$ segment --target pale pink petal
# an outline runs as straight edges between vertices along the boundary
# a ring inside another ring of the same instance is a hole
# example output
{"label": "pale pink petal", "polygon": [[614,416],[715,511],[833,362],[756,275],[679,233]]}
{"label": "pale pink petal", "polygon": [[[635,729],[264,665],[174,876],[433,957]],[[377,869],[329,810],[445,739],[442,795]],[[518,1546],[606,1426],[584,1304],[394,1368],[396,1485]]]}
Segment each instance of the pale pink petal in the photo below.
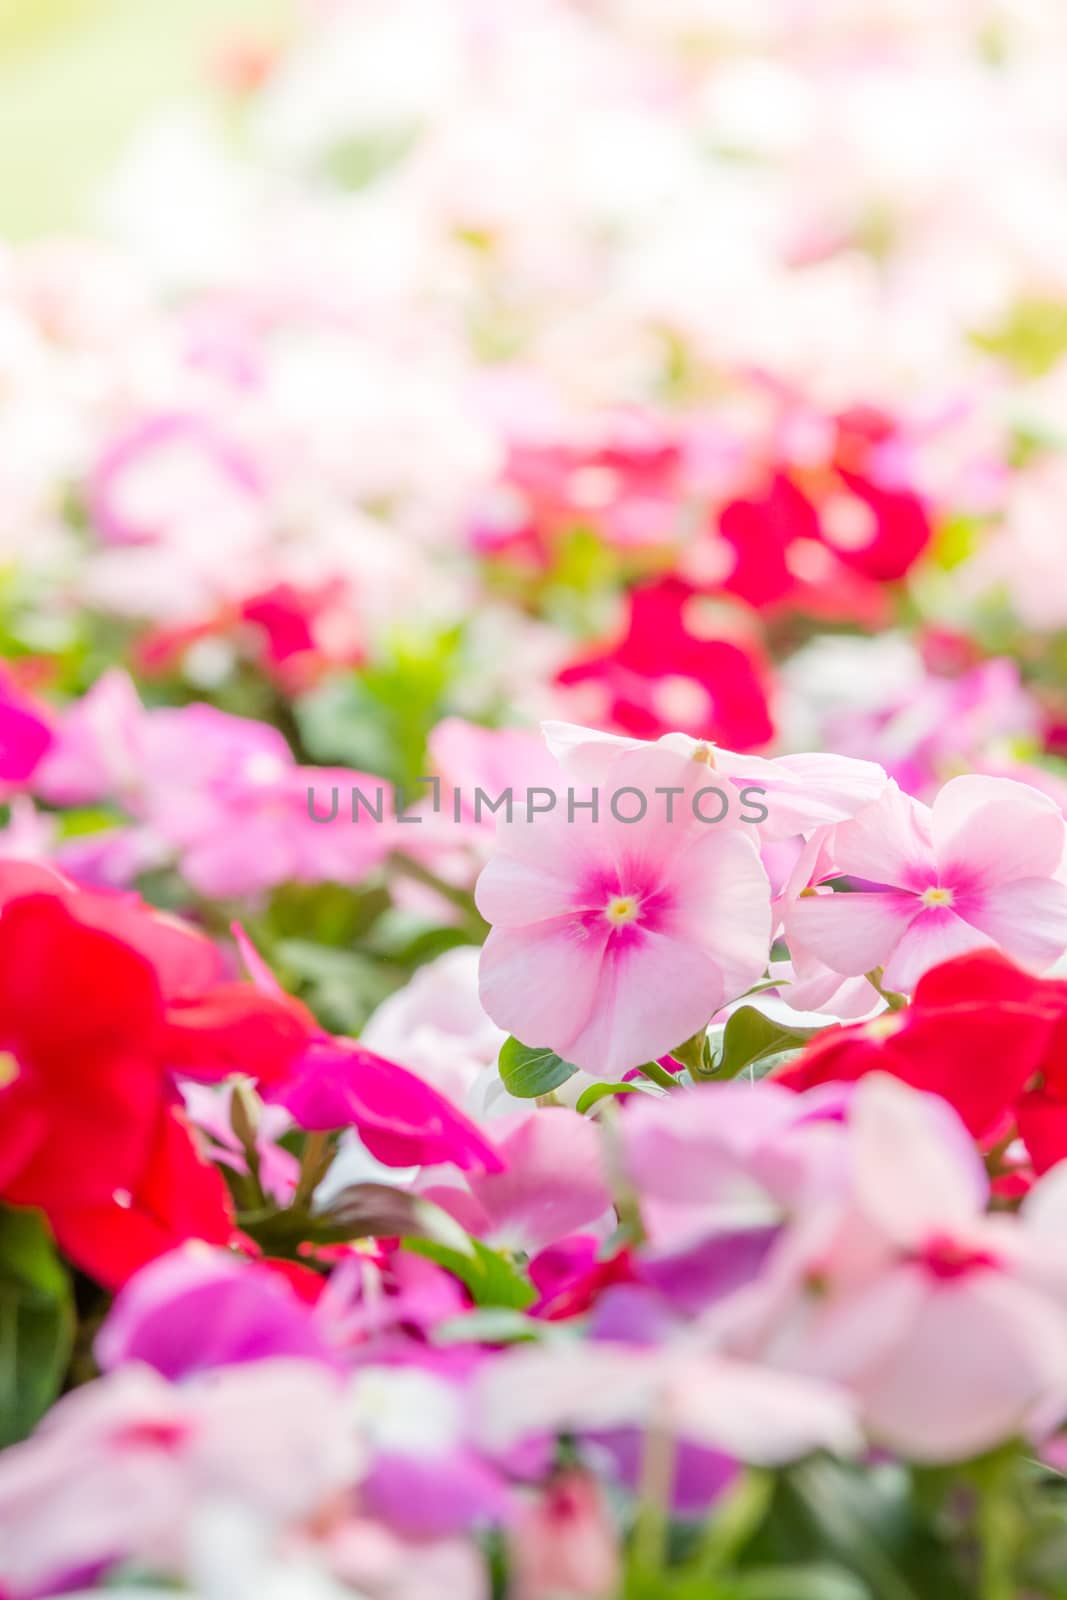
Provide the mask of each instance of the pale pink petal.
{"label": "pale pink petal", "polygon": [[901,938],[892,955],[884,964],[883,985],[894,992],[910,994],[926,971],[956,956],[990,946],[993,942],[989,935],[976,928],[953,911],[943,907],[920,908]]}
{"label": "pale pink petal", "polygon": [[1067,950],[1067,885],[1050,878],[1030,878],[997,884],[958,903],[959,914],[1018,962],[1042,972],[1053,964]]}
{"label": "pale pink petal", "polygon": [[476,884],[475,897],[477,908],[485,919],[498,928],[519,927],[563,916],[584,908],[573,877],[556,875],[545,865],[540,866],[502,852],[491,858],[483,869]]}
{"label": "pale pink petal", "polygon": [[484,1212],[487,1226],[484,1235],[494,1246],[533,1253],[612,1214],[612,1201],[603,1166],[600,1130],[594,1122],[563,1107],[548,1107],[518,1118],[517,1124],[501,1139],[497,1122],[493,1131],[507,1170],[497,1174],[469,1177],[471,1193]]}
{"label": "pale pink petal", "polygon": [[600,1432],[637,1426],[663,1428],[669,1436],[720,1450],[756,1464],[776,1464],[824,1448],[846,1454],[860,1444],[852,1403],[841,1389],[817,1381],[703,1354],[680,1359],[676,1353],[595,1342],[591,1344],[521,1349],[501,1355],[483,1370],[475,1385],[482,1444],[490,1450],[507,1450],[525,1438],[558,1432]]}
{"label": "pale pink petal", "polygon": [[929,1281],[929,1291],[910,1334],[861,1386],[863,1417],[874,1439],[909,1459],[933,1463],[971,1458],[1026,1430],[1031,1416],[1067,1384],[1067,1320],[1052,1302],[1013,1277],[981,1267],[956,1278]]}
{"label": "pale pink petal", "polygon": [[1055,873],[1064,851],[1065,822],[1056,802],[1028,785],[1004,778],[970,775],[958,777],[945,784],[933,802],[932,831],[943,883],[963,879],[968,885],[986,888],[1021,878],[1045,878]]}
{"label": "pale pink petal", "polygon": [[859,976],[887,962],[920,908],[917,898],[911,895],[882,893],[830,893],[802,897],[792,905],[785,918],[787,937],[834,972],[847,976]]}
{"label": "pale pink petal", "polygon": [[832,854],[841,873],[874,883],[903,888],[923,888],[936,880],[936,867],[932,841],[929,809],[891,784],[877,801],[852,820],[837,826],[833,837]]}
{"label": "pale pink petal", "polygon": [[671,1381],[668,1423],[682,1439],[725,1453],[747,1463],[772,1467],[823,1449],[842,1455],[853,1454],[861,1445],[854,1400],[840,1387],[809,1376],[783,1372],[758,1365],[706,1356],[676,1361]]}
{"label": "pale pink petal", "polygon": [[474,1383],[477,1425],[482,1446],[492,1451],[507,1451],[526,1438],[579,1429],[600,1431],[642,1424],[651,1414],[663,1384],[663,1359],[660,1352],[600,1341],[535,1347],[516,1347],[483,1366]]}
{"label": "pale pink petal", "polygon": [[598,994],[584,1026],[568,1039],[566,1048],[558,1052],[592,1075],[611,1080],[648,1060],[658,1059],[706,1025],[721,1002],[722,974],[712,957],[694,946],[656,933],[642,931],[629,942],[609,944],[603,959]]}
{"label": "pale pink petal", "polygon": [[858,1204],[893,1240],[906,1247],[918,1247],[936,1234],[967,1230],[984,1209],[989,1187],[983,1163],[961,1123],[947,1103],[913,1090],[879,1072],[858,1083],[849,1104],[849,1149],[853,1186]]}
{"label": "pale pink petal", "polygon": [[755,786],[766,789],[763,801],[770,815],[758,826],[761,838],[780,839],[795,834],[807,834],[815,828],[853,818],[881,797],[890,782],[884,770],[875,763],[829,753],[808,753],[764,759],[715,750],[716,767],[740,787]]}
{"label": "pale pink petal", "polygon": [[615,760],[624,752],[648,747],[646,742],[569,723],[549,720],[541,723],[541,732],[550,753],[566,770],[570,777],[586,782],[596,784],[603,782]]}
{"label": "pale pink petal", "polygon": [[699,835],[665,872],[662,880],[673,901],[662,925],[664,931],[677,938],[687,940],[713,956],[720,973],[721,1004],[740,996],[764,975],[769,954],[772,930],[769,883],[753,839],[738,831]]}
{"label": "pale pink petal", "polygon": [[569,918],[540,923],[528,928],[492,929],[481,952],[479,990],[482,1005],[493,1020],[528,1046],[546,1046],[569,1060],[568,1047],[588,1024],[595,1007],[602,1002],[602,968],[604,952],[611,930],[606,922],[595,932],[588,931],[580,922]]}
{"label": "pale pink petal", "polygon": [[622,1141],[626,1171],[641,1192],[676,1201],[713,1200],[729,1186],[757,1146],[787,1128],[797,1117],[800,1103],[791,1092],[769,1081],[754,1085],[735,1083],[700,1084],[688,1092],[655,1099],[642,1097],[629,1107],[622,1123]]}

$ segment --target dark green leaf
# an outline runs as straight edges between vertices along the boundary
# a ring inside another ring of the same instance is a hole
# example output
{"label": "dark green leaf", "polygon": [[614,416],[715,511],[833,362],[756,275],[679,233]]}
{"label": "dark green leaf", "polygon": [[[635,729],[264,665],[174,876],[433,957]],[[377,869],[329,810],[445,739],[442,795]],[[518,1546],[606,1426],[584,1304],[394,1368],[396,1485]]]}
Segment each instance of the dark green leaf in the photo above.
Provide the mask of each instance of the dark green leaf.
{"label": "dark green leaf", "polygon": [[512,1036],[501,1047],[499,1059],[500,1076],[507,1090],[517,1098],[536,1098],[550,1093],[570,1078],[578,1069],[547,1048],[526,1046]]}
{"label": "dark green leaf", "polygon": [[717,1079],[729,1079],[737,1076],[748,1067],[767,1058],[799,1048],[817,1033],[820,1029],[790,1027],[769,1018],[753,1006],[742,1006],[729,1017],[724,1030],[712,1075]]}
{"label": "dark green leaf", "polygon": [[28,1434],[58,1394],[73,1346],[74,1316],[69,1280],[38,1212],[0,1206],[0,1446],[12,1443]]}

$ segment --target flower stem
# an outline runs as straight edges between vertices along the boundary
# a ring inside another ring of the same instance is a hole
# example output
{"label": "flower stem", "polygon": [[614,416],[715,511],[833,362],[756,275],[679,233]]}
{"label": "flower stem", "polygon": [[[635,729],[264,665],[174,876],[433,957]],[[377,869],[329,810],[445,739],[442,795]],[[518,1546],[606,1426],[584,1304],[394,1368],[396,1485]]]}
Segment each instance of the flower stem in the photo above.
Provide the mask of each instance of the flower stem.
{"label": "flower stem", "polygon": [[867,980],[885,1002],[890,1011],[897,1011],[905,1009],[908,1003],[907,998],[902,995],[884,988],[882,980],[883,970],[880,966],[872,969],[865,974]]}
{"label": "flower stem", "polygon": [[633,1573],[641,1580],[661,1574],[665,1563],[671,1499],[676,1463],[676,1445],[672,1434],[665,1424],[652,1420],[645,1435],[641,1464],[637,1517],[634,1531],[631,1557]]}
{"label": "flower stem", "polygon": [[333,1139],[331,1133],[314,1131],[307,1134],[301,1161],[300,1173],[291,1201],[291,1210],[309,1206],[315,1190],[328,1169],[333,1157]]}
{"label": "flower stem", "polygon": [[484,939],[489,930],[489,925],[477,910],[472,896],[468,891],[449,883],[418,861],[402,852],[393,851],[388,858],[389,865],[396,871],[427,888],[458,909],[463,915],[467,931],[478,943]]}
{"label": "flower stem", "polygon": [[651,1081],[667,1089],[675,1089],[678,1085],[678,1080],[655,1061],[651,1061],[641,1064],[638,1070]]}

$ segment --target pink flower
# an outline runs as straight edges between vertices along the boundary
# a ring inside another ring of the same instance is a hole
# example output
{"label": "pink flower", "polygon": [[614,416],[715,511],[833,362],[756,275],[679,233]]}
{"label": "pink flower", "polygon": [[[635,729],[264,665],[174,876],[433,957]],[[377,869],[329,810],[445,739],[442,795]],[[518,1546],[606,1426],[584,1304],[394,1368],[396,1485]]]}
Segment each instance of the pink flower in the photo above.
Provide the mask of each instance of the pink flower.
{"label": "pink flower", "polygon": [[105,1372],[133,1362],[145,1363],[170,1380],[182,1379],[197,1371],[280,1357],[294,1357],[333,1364],[334,1359],[312,1312],[283,1277],[266,1267],[205,1246],[191,1245],[161,1256],[137,1272],[120,1291],[95,1341],[94,1355]]}
{"label": "pink flower", "polygon": [[138,423],[110,446],[97,465],[90,486],[92,521],[109,543],[135,544],[176,537],[207,536],[206,527],[213,527],[215,537],[247,539],[259,525],[263,487],[260,469],[240,447],[204,418],[176,413],[159,415]]}
{"label": "pink flower", "polygon": [[403,1068],[362,1048],[356,1041],[322,1034],[310,1038],[295,1063],[288,1083],[272,1094],[304,1129],[326,1131],[352,1126],[375,1159],[390,1167],[452,1163],[461,1169],[496,1173],[504,1167],[500,1155],[481,1131],[430,1085]]}
{"label": "pink flower", "polygon": [[959,1120],[944,1101],[914,1091],[883,1075],[871,1075],[853,1091],[847,1111],[851,1185],[837,1203],[810,1209],[770,1262],[761,1283],[739,1295],[733,1309],[739,1320],[730,1328],[730,1307],[716,1309],[718,1335],[745,1356],[847,1384],[857,1398],[869,1437],[908,1459],[935,1462],[969,1458],[1021,1433],[1044,1432],[1067,1408],[1067,1325],[1061,1198],[1050,1195],[1055,1228],[1044,1206],[1029,1220],[984,1215],[989,1185],[982,1162]]}
{"label": "pink flower", "polygon": [[892,786],[880,801],[835,830],[831,850],[838,872],[865,883],[863,892],[800,896],[785,915],[788,938],[838,973],[852,977],[882,966],[885,984],[892,990],[911,993],[922,974],[946,959],[983,946],[995,945],[1019,963],[1040,971],[1048,967],[1067,949],[1067,886],[1055,878],[1065,849],[1065,824],[1056,803],[1029,786],[999,778],[968,776],[949,781],[929,809]]}
{"label": "pink flower", "polygon": [[[35,777],[35,789],[51,803],[76,805],[108,800],[122,802],[138,826],[107,835],[101,847],[109,867],[125,860],[132,872],[176,854],[192,888],[210,898],[254,894],[288,881],[356,883],[384,858],[393,841],[391,788],[377,778],[349,770],[302,767],[296,763],[284,737],[270,724],[227,714],[204,703],[145,710],[128,676],[114,670],[61,715],[57,740]],[[364,794],[368,805],[351,806],[353,788]],[[78,841],[76,860],[82,862],[86,845]]]}
{"label": "pink flower", "polygon": [[94,1577],[126,1559],[178,1577],[187,1569],[194,1523],[199,1513],[222,1499],[270,1526],[297,1525],[362,1476],[364,1454],[341,1403],[343,1391],[339,1377],[321,1362],[277,1358],[195,1376],[175,1387],[138,1362],[70,1393],[55,1406],[32,1438],[5,1453],[0,1461],[0,1537],[3,1543],[5,1592],[19,1600]]}
{"label": "pink flower", "polygon": [[[499,829],[497,854],[481,873],[476,890],[477,907],[492,925],[481,959],[481,998],[491,1018],[530,1046],[546,1046],[578,1066],[608,1080],[666,1053],[704,1026],[719,1006],[745,992],[765,971],[771,931],[770,887],[755,844],[744,828],[724,830],[697,819],[685,795],[668,822],[661,787],[679,784],[677,756],[643,748],[623,753],[612,768],[612,786],[596,792],[597,813],[557,806],[549,816],[519,815]],[[642,820],[625,823],[612,813],[611,802],[626,788],[621,811],[633,816],[642,797],[648,806]],[[690,762],[695,778],[708,769]]]}
{"label": "pink flower", "polygon": [[506,1166],[505,1172],[467,1176],[468,1192],[456,1188],[435,1186],[425,1190],[426,1196],[451,1213],[467,1230],[495,1246],[532,1254],[579,1230],[614,1218],[612,1199],[603,1165],[600,1131],[594,1122],[563,1107],[548,1107],[494,1122],[496,1146]]}
{"label": "pink flower", "polygon": [[755,1464],[778,1464],[823,1448],[845,1454],[856,1448],[859,1440],[850,1399],[840,1385],[727,1359],[700,1349],[647,1348],[604,1341],[515,1348],[484,1367],[475,1384],[482,1446],[491,1451],[506,1451],[525,1439],[555,1432],[607,1432],[641,1426],[663,1429],[673,1437]]}
{"label": "pink flower", "polygon": [[515,1600],[547,1600],[552,1595],[566,1594],[574,1600],[604,1600],[617,1593],[621,1569],[618,1532],[613,1525],[607,1501],[594,1476],[579,1469],[565,1469],[551,1479],[538,1496],[520,1511],[509,1541]]}

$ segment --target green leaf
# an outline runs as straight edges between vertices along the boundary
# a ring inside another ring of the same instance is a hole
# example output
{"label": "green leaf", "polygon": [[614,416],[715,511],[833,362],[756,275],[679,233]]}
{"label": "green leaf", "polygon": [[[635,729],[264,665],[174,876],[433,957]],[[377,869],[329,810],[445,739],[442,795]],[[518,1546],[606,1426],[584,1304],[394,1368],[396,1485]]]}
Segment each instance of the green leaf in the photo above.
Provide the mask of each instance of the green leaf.
{"label": "green leaf", "polygon": [[867,1585],[841,1568],[819,1563],[809,1565],[755,1569],[740,1576],[724,1591],[733,1600],[870,1600],[871,1590]]}
{"label": "green leaf", "polygon": [[644,1092],[638,1084],[619,1082],[617,1083],[596,1083],[584,1090],[576,1103],[575,1110],[582,1115],[603,1099],[615,1095]]}
{"label": "green leaf", "polygon": [[536,1098],[550,1093],[574,1075],[578,1068],[544,1047],[530,1048],[513,1037],[508,1037],[501,1049],[498,1062],[501,1079],[508,1091],[517,1098]]}
{"label": "green leaf", "polygon": [[473,1239],[469,1239],[470,1253],[426,1239],[404,1238],[404,1247],[442,1266],[463,1282],[478,1306],[503,1307],[523,1310],[537,1300],[536,1292],[528,1280],[506,1256]]}
{"label": "green leaf", "polygon": [[799,1048],[821,1030],[817,1028],[793,1028],[773,1020],[752,1006],[742,1006],[730,1016],[725,1026],[712,1075],[717,1079],[731,1079],[760,1060]]}
{"label": "green leaf", "polygon": [[74,1310],[68,1276],[58,1258],[43,1219],[37,1211],[0,1207],[0,1446],[10,1444],[26,1436],[58,1394],[71,1352],[74,1330]]}
{"label": "green leaf", "polygon": [[340,186],[353,191],[367,187],[401,161],[413,146],[416,138],[416,130],[408,128],[395,128],[376,134],[357,136],[341,141],[330,150],[324,164],[327,172]]}

